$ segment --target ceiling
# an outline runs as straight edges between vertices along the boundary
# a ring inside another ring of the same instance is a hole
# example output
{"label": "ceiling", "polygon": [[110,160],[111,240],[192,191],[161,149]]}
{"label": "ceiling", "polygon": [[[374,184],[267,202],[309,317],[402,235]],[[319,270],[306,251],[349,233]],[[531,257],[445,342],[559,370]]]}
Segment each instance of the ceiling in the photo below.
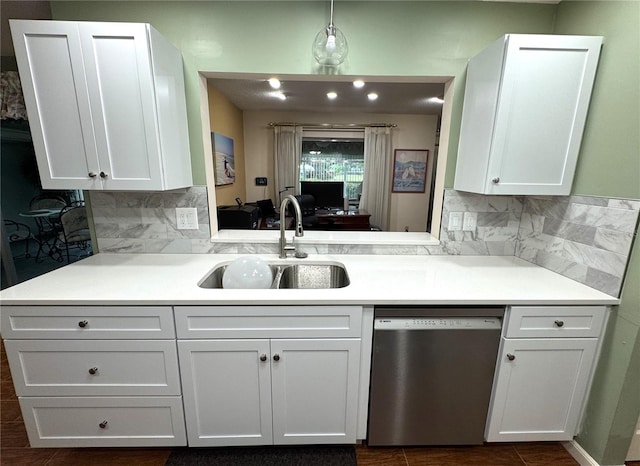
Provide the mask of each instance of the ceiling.
{"label": "ceiling", "polygon": [[[431,82],[407,82],[400,78],[396,81],[368,81],[364,77],[365,85],[361,90],[354,87],[352,79],[343,76],[333,79],[329,77],[319,80],[287,79],[281,76],[281,90],[287,100],[277,98],[265,77],[242,78],[208,77],[209,84],[224,95],[241,110],[264,110],[315,112],[406,114],[441,114],[442,105],[438,103],[428,102],[428,98],[437,97],[442,98],[444,94],[444,84]],[[326,95],[330,90],[339,94],[335,100],[329,100]],[[378,100],[370,101],[366,96],[372,92],[378,93]]]}

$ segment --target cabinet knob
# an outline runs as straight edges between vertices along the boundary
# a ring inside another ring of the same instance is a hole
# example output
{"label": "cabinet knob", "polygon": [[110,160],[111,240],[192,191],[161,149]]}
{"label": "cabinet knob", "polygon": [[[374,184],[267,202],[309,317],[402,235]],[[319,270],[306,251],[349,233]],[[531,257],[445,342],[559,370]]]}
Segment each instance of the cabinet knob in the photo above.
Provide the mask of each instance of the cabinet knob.
{"label": "cabinet knob", "polygon": [[88,176],[92,178],[94,178],[98,175],[94,172],[92,171],[88,173]]}
{"label": "cabinet knob", "polygon": [[103,171],[100,172],[100,177],[103,178],[103,179],[108,177],[108,174]]}
{"label": "cabinet knob", "polygon": [[259,356],[260,361],[264,362],[268,359],[267,358],[266,354],[262,354],[261,356],[260,354],[260,358]]}
{"label": "cabinet knob", "polygon": [[106,419],[102,421],[99,425],[99,426],[101,429],[105,429],[107,426],[108,422]]}
{"label": "cabinet knob", "polygon": [[500,178],[498,177],[496,177],[491,180],[493,184],[498,184],[500,182]]}
{"label": "cabinet knob", "polygon": [[90,368],[88,371],[91,375],[95,375],[98,371],[98,368],[96,367],[92,367],[94,368]]}
{"label": "cabinet knob", "polygon": [[509,353],[507,354],[507,358],[509,361],[513,361],[515,359],[515,355]]}
{"label": "cabinet knob", "polygon": [[89,322],[85,320],[78,322],[79,327],[83,328],[87,327],[88,323]]}
{"label": "cabinet knob", "polygon": [[557,327],[563,327],[564,323],[563,321],[559,320],[555,320],[555,322],[554,322]]}
{"label": "cabinet knob", "polygon": [[280,355],[276,353],[273,357],[274,362],[275,361],[279,361],[280,359]]}

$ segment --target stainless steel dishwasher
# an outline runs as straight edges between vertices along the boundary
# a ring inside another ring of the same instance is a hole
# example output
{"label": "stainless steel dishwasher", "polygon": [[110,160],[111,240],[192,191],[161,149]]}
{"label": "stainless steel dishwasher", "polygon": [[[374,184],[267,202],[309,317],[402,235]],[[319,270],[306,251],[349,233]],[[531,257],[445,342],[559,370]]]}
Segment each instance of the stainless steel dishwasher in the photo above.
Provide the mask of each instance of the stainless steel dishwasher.
{"label": "stainless steel dishwasher", "polygon": [[373,446],[394,445],[459,445],[482,444],[502,326],[504,307],[376,307],[374,314],[374,328],[368,435],[368,444]]}

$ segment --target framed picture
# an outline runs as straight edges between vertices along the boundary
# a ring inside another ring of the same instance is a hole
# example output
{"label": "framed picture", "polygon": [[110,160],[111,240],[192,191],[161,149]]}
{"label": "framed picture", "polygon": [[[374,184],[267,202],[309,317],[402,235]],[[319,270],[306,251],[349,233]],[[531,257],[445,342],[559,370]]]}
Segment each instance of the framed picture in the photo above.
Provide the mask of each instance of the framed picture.
{"label": "framed picture", "polygon": [[233,139],[217,133],[212,132],[211,135],[214,160],[215,186],[231,184],[235,182],[234,144]]}
{"label": "framed picture", "polygon": [[397,193],[421,193],[425,192],[425,186],[427,166],[429,150],[403,149],[394,149],[393,178],[392,192]]}

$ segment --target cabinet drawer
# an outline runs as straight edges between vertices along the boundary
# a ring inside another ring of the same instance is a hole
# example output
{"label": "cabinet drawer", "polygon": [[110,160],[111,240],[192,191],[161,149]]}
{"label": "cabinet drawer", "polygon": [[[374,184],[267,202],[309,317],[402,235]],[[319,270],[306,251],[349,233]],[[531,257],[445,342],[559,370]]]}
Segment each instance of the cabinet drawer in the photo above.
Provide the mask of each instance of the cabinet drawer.
{"label": "cabinet drawer", "polygon": [[1,327],[3,338],[12,339],[163,339],[175,337],[171,307],[99,306],[3,306],[1,318]]}
{"label": "cabinet drawer", "polygon": [[186,440],[181,397],[78,397],[20,397],[20,404],[31,447],[87,447],[182,446],[186,445]]}
{"label": "cabinet drawer", "polygon": [[562,337],[599,337],[607,315],[607,308],[603,306],[518,306],[510,308],[507,319],[505,336],[509,338]]}
{"label": "cabinet drawer", "polygon": [[362,317],[362,307],[356,306],[179,306],[175,308],[176,329],[178,338],[196,339],[205,338],[269,338],[292,337],[296,338],[317,337],[349,337],[360,336]]}
{"label": "cabinet drawer", "polygon": [[5,344],[16,392],[20,396],[52,395],[57,396],[88,395],[177,395],[181,394],[180,387],[175,340],[152,341],[118,341],[100,340],[96,341],[24,340],[6,340]]}

